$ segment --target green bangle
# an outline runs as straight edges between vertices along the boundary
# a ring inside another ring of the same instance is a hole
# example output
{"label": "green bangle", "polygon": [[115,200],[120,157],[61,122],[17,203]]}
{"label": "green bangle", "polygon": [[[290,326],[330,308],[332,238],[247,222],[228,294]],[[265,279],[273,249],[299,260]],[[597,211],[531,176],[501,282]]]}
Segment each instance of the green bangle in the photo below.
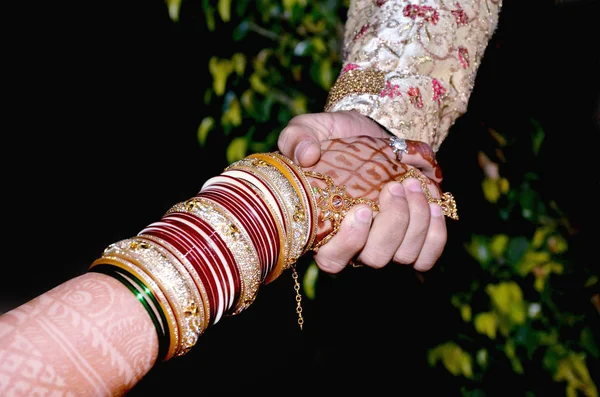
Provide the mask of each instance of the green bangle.
{"label": "green bangle", "polygon": [[139,302],[144,306],[155,327],[157,333],[159,346],[158,353],[159,360],[163,360],[166,356],[169,344],[169,337],[167,319],[151,289],[146,286],[144,282],[131,273],[122,268],[109,264],[101,263],[93,267],[88,271],[100,273],[110,276],[116,279],[126,286],[136,297]]}

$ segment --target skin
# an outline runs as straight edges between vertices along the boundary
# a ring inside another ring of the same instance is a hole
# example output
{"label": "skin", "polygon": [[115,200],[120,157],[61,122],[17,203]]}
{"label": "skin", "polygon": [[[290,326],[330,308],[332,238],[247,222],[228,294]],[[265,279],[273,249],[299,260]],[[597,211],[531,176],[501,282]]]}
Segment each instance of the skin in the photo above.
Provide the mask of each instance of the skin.
{"label": "skin", "polygon": [[[393,180],[384,185],[379,194],[380,212],[374,213],[368,205],[355,205],[346,215],[337,234],[314,255],[317,266],[329,273],[340,273],[353,258],[366,266],[381,268],[390,263],[409,265],[422,272],[430,270],[440,257],[447,242],[446,222],[438,204],[429,204],[418,180],[408,177],[401,184]],[[311,168],[322,158],[321,143],[336,138],[347,138],[355,136],[369,136],[375,138],[389,138],[389,133],[372,119],[355,112],[325,112],[295,116],[279,134],[278,149],[304,168]],[[408,141],[410,152],[403,155],[402,161],[417,168],[435,184],[442,182],[441,171],[429,146],[420,142]],[[434,198],[440,197],[440,190],[438,185],[429,190]]]}

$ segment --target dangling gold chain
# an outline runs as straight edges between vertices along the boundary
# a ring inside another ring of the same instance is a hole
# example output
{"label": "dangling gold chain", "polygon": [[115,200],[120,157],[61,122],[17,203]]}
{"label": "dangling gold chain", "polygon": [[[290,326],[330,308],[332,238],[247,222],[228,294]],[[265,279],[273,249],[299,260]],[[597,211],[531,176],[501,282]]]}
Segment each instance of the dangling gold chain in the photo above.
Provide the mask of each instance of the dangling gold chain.
{"label": "dangling gold chain", "polygon": [[298,280],[298,275],[297,270],[295,265],[292,265],[292,276],[294,280],[294,288],[296,292],[296,298],[297,306],[296,311],[298,315],[298,322],[300,329],[301,330],[302,330],[304,321],[302,314],[302,307],[301,303],[302,297],[300,290],[301,286]]}

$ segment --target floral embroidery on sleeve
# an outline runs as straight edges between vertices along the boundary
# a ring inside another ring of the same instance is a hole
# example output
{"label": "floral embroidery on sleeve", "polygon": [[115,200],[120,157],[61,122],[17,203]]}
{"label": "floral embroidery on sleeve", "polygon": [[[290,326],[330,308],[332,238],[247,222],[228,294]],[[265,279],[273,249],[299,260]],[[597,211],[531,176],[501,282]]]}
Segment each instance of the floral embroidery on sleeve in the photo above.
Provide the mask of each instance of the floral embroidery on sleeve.
{"label": "floral embroidery on sleeve", "polygon": [[502,0],[454,0],[450,1],[430,0],[352,0],[348,12],[343,49],[344,67],[329,95],[325,111],[354,110],[371,117],[399,137],[423,141],[437,151],[455,120],[466,111],[476,72],[488,42],[496,27]]}

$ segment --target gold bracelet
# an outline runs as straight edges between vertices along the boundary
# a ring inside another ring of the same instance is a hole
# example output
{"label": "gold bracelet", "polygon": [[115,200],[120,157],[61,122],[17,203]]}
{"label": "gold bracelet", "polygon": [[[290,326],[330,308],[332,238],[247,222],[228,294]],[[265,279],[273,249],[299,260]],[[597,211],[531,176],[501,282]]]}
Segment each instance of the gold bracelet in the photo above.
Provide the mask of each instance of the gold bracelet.
{"label": "gold bracelet", "polygon": [[360,69],[348,70],[339,76],[329,92],[324,109],[327,113],[336,102],[345,97],[352,94],[364,94],[379,95],[385,85],[385,72],[373,68],[371,69]]}
{"label": "gold bracelet", "polygon": [[401,182],[405,180],[406,178],[411,177],[418,179],[421,183],[422,189],[429,203],[435,203],[441,206],[442,214],[454,220],[458,220],[457,208],[455,200],[452,194],[448,192],[444,193],[441,198],[437,199],[433,198],[427,186],[427,182],[424,176],[415,168],[410,168],[407,172],[395,179],[396,181]]}

